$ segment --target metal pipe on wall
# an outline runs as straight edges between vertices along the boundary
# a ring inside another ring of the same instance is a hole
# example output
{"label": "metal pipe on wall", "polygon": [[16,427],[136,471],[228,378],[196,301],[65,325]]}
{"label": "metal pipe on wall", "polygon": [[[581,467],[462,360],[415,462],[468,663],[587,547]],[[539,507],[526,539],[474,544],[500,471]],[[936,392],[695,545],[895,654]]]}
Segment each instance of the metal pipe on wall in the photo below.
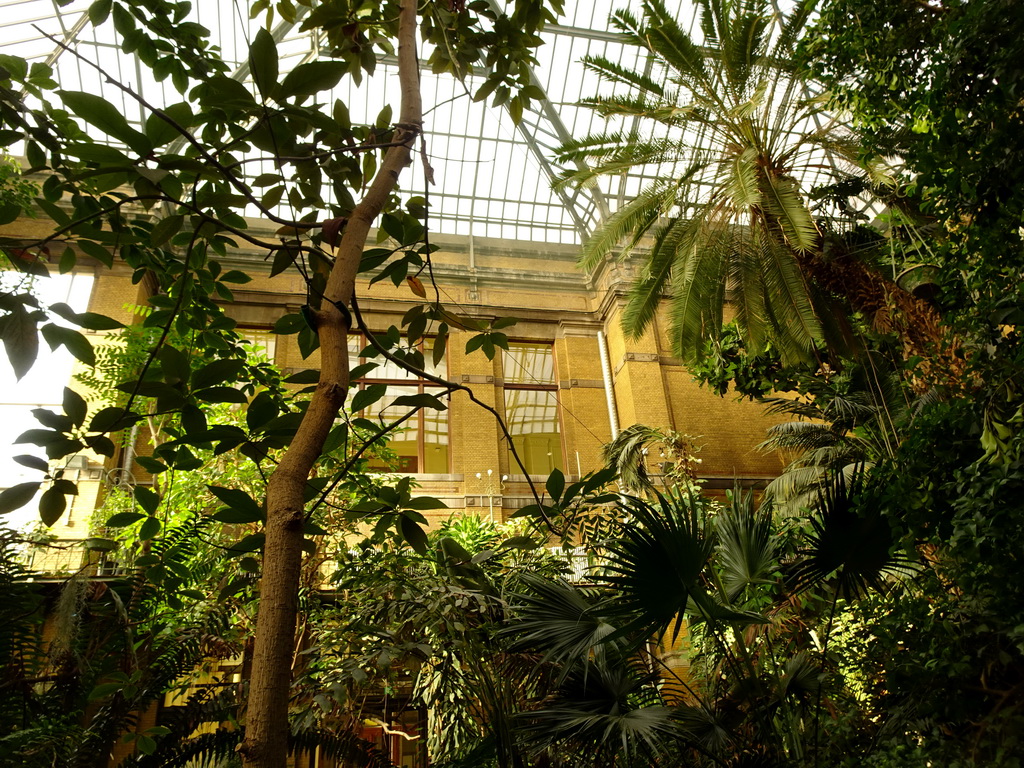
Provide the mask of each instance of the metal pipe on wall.
{"label": "metal pipe on wall", "polygon": [[613,440],[618,436],[619,430],[616,404],[612,380],[611,370],[605,335],[602,331],[597,331],[597,338],[601,363],[611,431],[611,436]]}

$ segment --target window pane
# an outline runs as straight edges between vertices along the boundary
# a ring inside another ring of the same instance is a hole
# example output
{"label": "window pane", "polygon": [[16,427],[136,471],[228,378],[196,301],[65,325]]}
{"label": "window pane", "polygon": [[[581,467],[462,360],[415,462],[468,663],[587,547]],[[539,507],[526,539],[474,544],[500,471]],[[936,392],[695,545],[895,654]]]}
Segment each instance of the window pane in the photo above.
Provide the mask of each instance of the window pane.
{"label": "window pane", "polygon": [[[393,471],[409,473],[421,472],[419,457],[418,418],[414,416],[389,433],[387,448],[398,455],[397,466]],[[388,394],[374,405],[376,419],[382,418],[385,424],[393,422],[409,411],[408,406],[390,406],[396,398],[408,395],[415,395],[419,391],[417,387],[406,387],[394,386],[388,388]],[[383,462],[370,462],[376,468],[385,468]]]}
{"label": "window pane", "polygon": [[424,426],[424,441],[423,472],[443,474],[449,472],[448,447],[448,412],[425,409],[422,411]]}
{"label": "window pane", "polygon": [[506,384],[543,385],[555,385],[552,350],[549,345],[541,344],[532,344],[516,343],[510,345],[508,350],[503,354],[503,376]]}
{"label": "window pane", "polygon": [[[516,449],[530,474],[547,475],[555,468],[563,469],[563,462],[559,426],[557,400],[555,392],[532,390],[505,390],[506,421]],[[510,466],[513,472],[519,471],[510,456]]]}

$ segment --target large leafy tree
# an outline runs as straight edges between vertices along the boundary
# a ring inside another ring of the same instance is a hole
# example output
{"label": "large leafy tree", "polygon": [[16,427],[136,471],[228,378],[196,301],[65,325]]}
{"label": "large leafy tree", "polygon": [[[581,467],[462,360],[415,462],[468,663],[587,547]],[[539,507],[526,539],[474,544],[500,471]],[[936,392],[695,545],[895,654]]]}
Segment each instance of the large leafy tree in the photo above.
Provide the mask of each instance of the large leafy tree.
{"label": "large leafy tree", "polygon": [[[399,283],[409,267],[419,269],[430,255],[421,221],[398,205],[397,182],[422,132],[418,40],[430,41],[432,68],[463,75],[473,61],[486,60],[486,87],[518,113],[525,97],[512,91],[527,84],[537,30],[552,16],[542,3],[525,0],[503,10],[495,5],[315,2],[252,3],[254,16],[279,14],[321,37],[330,56],[282,72],[276,38],[266,29],[255,34],[247,55],[252,88],[226,75],[229,69],[203,27],[188,21],[190,3],[97,1],[89,10],[92,23],[113,23],[123,47],[181,94],[181,102],[159,106],[94,62],[80,61],[144,111],[142,130],[131,126],[114,104],[93,93],[56,89],[49,66],[5,55],[0,62],[0,117],[4,144],[23,140],[31,172],[48,175],[35,202],[53,228],[45,238],[11,239],[4,244],[14,266],[43,277],[47,258],[59,254],[60,270],[69,272],[83,255],[108,268],[116,258],[155,288],[146,325],[160,332],[138,376],[122,384],[128,402],[90,414],[82,397],[68,395],[64,414],[44,416],[44,427],[21,438],[44,447],[52,462],[89,448],[109,456],[117,449],[109,436],[143,420],[139,397],[155,398],[155,414],[178,414],[175,438],[161,445],[149,470],[189,471],[197,466],[196,450],[239,451],[270,477],[264,493],[234,495],[229,507],[263,525],[259,615],[249,683],[245,738],[239,750],[246,766],[284,766],[289,742],[288,705],[303,546],[310,501],[320,506],[368,447],[402,422],[386,425],[329,476],[309,479],[327,444],[349,441],[349,424],[335,424],[349,393],[347,335],[359,318],[353,289],[359,272],[392,259],[386,270]],[[220,264],[228,249],[241,243],[264,252],[275,276],[294,266],[307,279],[308,305],[278,325],[279,332],[298,332],[304,355],[320,347],[322,365],[309,400],[291,405],[260,386],[218,301],[232,300],[231,286],[251,279]],[[42,304],[28,291],[0,296],[0,333],[19,376],[33,363],[40,333],[53,346],[63,345],[88,365],[96,361],[89,341],[63,321],[98,331],[118,327],[110,318]],[[399,107],[385,110],[375,125],[352,125],[344,104],[324,105],[322,95],[344,78],[361,79],[382,56],[398,53]],[[406,319],[405,340],[398,329],[376,347],[393,360],[420,371],[425,366],[415,347],[430,323],[443,341],[450,326],[484,329],[427,302]],[[424,549],[423,520],[404,491],[379,508],[413,546]],[[47,521],[58,518],[75,486],[57,470],[40,509]],[[212,401],[247,405],[246,426],[210,426],[203,410]],[[367,235],[383,212],[383,226],[401,245],[363,259]],[[33,481],[8,490],[0,500],[6,510],[26,503],[42,483]],[[245,217],[254,211],[281,228],[268,240],[250,231]],[[254,160],[266,160],[275,170],[259,179],[264,191],[245,172]],[[385,393],[375,391],[351,400],[349,420]],[[446,407],[435,397],[402,403],[411,409]],[[1,213],[9,223],[19,212],[6,204]],[[285,197],[293,212],[284,216],[278,203]],[[78,53],[55,39],[67,57]],[[46,462],[25,460],[46,473]]]}
{"label": "large leafy tree", "polygon": [[[881,162],[859,163],[857,142],[836,122],[793,55],[814,5],[803,1],[783,16],[762,0],[701,1],[701,38],[687,33],[658,0],[646,0],[640,16],[619,10],[612,20],[629,41],[647,53],[644,68],[630,69],[600,56],[586,59],[587,66],[617,90],[583,102],[621,127],[564,144],[561,158],[590,165],[566,176],[564,183],[581,184],[646,165],[656,179],[606,221],[585,248],[582,265],[592,267],[620,247],[623,257],[641,246],[647,249],[643,268],[628,297],[623,323],[629,333],[638,334],[651,323],[668,288],[673,342],[679,355],[699,359],[705,341],[720,334],[727,295],[735,310],[737,323],[754,355],[771,342],[787,362],[813,359],[818,344],[849,349],[849,329],[845,319],[850,310],[863,313],[870,322],[901,334],[909,354],[936,355],[939,333],[937,313],[857,257],[841,237],[827,231],[808,205],[813,187],[860,179],[859,191],[890,182]],[[849,211],[848,194],[840,196],[839,218]],[[846,304],[837,312],[835,298]]]}

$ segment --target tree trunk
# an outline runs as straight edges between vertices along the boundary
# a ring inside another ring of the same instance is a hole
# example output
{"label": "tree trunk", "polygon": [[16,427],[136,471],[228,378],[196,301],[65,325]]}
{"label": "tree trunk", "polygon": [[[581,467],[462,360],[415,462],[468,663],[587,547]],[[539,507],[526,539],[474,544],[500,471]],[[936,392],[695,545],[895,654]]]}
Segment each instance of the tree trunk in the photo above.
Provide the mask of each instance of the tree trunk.
{"label": "tree trunk", "polygon": [[404,143],[389,149],[373,182],[347,222],[326,287],[322,309],[315,313],[322,355],[320,379],[298,431],[268,483],[267,516],[259,605],[246,712],[246,735],[240,751],[245,768],[286,768],[290,731],[288,715],[293,647],[297,616],[304,519],[304,491],[306,482],[345,400],[349,383],[347,338],[349,330],[347,316],[337,308],[349,305],[367,235],[397,184],[402,169],[410,163],[412,147],[420,132],[422,116],[416,43],[417,16],[415,0],[402,0],[399,23],[398,67],[402,92],[400,118],[396,126],[396,140]]}
{"label": "tree trunk", "polygon": [[819,252],[797,256],[803,272],[819,286],[846,299],[852,308],[870,318],[877,331],[895,333],[902,343],[904,359],[921,358],[917,371],[912,374],[911,383],[916,392],[922,393],[937,384],[957,388],[963,384],[966,366],[957,341],[945,337],[940,315],[931,304],[905,290],[851,255],[844,254],[826,261]]}

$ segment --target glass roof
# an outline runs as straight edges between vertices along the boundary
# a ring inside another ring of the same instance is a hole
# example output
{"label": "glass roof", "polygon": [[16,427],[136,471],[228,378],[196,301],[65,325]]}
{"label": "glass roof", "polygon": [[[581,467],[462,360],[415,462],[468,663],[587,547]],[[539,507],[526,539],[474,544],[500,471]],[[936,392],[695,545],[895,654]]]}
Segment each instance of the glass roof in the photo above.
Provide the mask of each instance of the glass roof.
{"label": "glass roof", "polygon": [[[422,71],[426,147],[436,182],[427,189],[420,163],[407,170],[401,181],[404,192],[429,196],[432,229],[444,233],[573,244],[583,241],[599,221],[653,178],[659,168],[638,167],[616,179],[604,179],[587,190],[553,191],[551,181],[562,169],[554,161],[554,148],[569,137],[580,137],[610,126],[589,109],[574,106],[581,98],[608,90],[579,63],[583,55],[601,55],[630,67],[644,68],[642,53],[609,30],[610,13],[628,3],[623,0],[568,0],[564,16],[545,30],[534,77],[548,99],[535,103],[516,127],[506,110],[469,97],[479,84],[471,74],[464,85],[453,78]],[[159,84],[133,54],[122,52],[110,20],[94,29],[86,14],[93,0],[17,0],[0,1],[0,39],[4,52],[53,65],[60,88],[100,93],[137,125],[144,118],[140,106],[75,57],[64,53],[43,33],[56,37],[159,105],[181,101],[169,80]],[[195,3],[190,17],[210,30],[234,76],[254,89],[246,62],[249,42],[259,28],[260,20],[250,20],[245,0],[204,0]],[[373,122],[388,97],[398,93],[395,63],[387,60],[358,87],[345,82],[320,99],[328,103],[338,97],[348,105],[353,122]],[[282,21],[272,31],[278,42],[282,73],[318,55],[318,39]],[[695,12],[691,0],[667,0],[685,29],[694,26]],[[245,166],[252,175],[262,172],[257,162]]]}

